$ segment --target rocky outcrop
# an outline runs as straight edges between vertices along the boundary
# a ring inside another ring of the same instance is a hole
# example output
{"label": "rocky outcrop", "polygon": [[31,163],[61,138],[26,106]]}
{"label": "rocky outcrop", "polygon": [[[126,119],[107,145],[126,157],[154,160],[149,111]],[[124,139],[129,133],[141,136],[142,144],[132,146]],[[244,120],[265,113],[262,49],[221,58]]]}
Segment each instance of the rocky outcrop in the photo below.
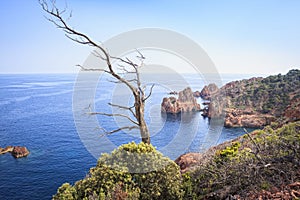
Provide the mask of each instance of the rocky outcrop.
{"label": "rocky outcrop", "polygon": [[6,146],[8,147],[2,148],[0,146],[0,155],[3,154],[7,153],[11,153],[12,152],[14,147],[10,146]]}
{"label": "rocky outcrop", "polygon": [[211,99],[211,96],[219,92],[219,89],[217,85],[213,83],[209,84],[208,86],[204,86],[204,87],[201,91],[199,95],[202,99],[209,100]]}
{"label": "rocky outcrop", "polygon": [[14,147],[12,152],[10,153],[16,158],[18,158],[25,157],[30,154],[29,153],[29,152],[27,148],[25,147],[18,146]]}
{"label": "rocky outcrop", "polygon": [[171,113],[175,114],[181,112],[181,107],[180,107],[178,102],[176,98],[174,97],[164,97],[161,106],[161,111],[167,113]]}
{"label": "rocky outcrop", "polygon": [[224,123],[225,128],[226,127],[241,127],[256,128],[260,128],[270,124],[271,122],[275,121],[275,117],[271,115],[258,113],[252,110],[248,109],[244,110],[232,109],[227,109],[226,111],[226,115]]}
{"label": "rocky outcrop", "polygon": [[180,167],[181,173],[186,173],[184,172],[190,171],[193,166],[197,166],[197,165],[201,160],[202,154],[200,153],[186,153],[188,154],[184,154],[177,158],[174,162]]}
{"label": "rocky outcrop", "polygon": [[196,99],[195,98],[191,89],[189,87],[178,93],[178,98],[173,97],[168,97],[164,98],[161,104],[161,111],[165,113],[169,113],[176,114],[182,112],[187,112],[200,111],[200,104],[198,104]]}
{"label": "rocky outcrop", "polygon": [[[293,99],[289,105],[287,107],[284,113],[284,118],[285,118],[287,122],[292,122],[300,120],[300,98],[293,98]],[[300,91],[299,92],[300,94]]]}
{"label": "rocky outcrop", "polygon": [[202,115],[211,118],[225,118],[224,126],[229,127],[246,127],[257,128],[272,124],[271,122],[276,121],[282,124],[285,123],[300,120],[300,70],[291,70],[285,75],[280,74],[267,77],[266,78],[256,77],[228,83],[219,89],[216,89],[216,86],[205,86],[201,92],[201,97],[206,100],[210,100],[210,102],[203,110]]}
{"label": "rocky outcrop", "polygon": [[197,98],[201,97],[201,93],[199,91],[195,91],[194,93],[193,91],[193,96]]}
{"label": "rocky outcrop", "polygon": [[[245,198],[248,200],[267,199],[276,199],[280,200],[287,199],[287,200],[294,199],[300,199],[300,182],[295,182],[287,185],[283,185],[280,187],[273,187],[268,189],[270,190],[264,190],[258,191],[256,190],[248,192],[248,196]],[[246,199],[241,197],[238,195],[234,195],[235,199],[239,200],[242,199]]]}
{"label": "rocky outcrop", "polygon": [[0,146],[0,155],[3,154],[7,153],[11,153],[13,157],[14,156],[16,158],[26,157],[30,153],[26,147],[16,146],[15,147],[11,146],[6,146],[8,147],[2,148]]}

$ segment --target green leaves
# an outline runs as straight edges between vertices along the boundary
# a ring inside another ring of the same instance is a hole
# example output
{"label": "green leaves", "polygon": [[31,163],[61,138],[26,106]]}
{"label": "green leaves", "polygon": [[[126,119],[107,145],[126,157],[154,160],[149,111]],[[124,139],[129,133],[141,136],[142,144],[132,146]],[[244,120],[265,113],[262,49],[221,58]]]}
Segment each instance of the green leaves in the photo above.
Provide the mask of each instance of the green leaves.
{"label": "green leaves", "polygon": [[[198,166],[198,168],[183,178],[186,193],[191,197],[197,196],[200,199],[225,199],[230,195],[238,194],[243,199],[247,199],[245,195],[252,191],[260,192],[258,191],[275,187],[279,188],[283,185],[287,185],[300,178],[299,173],[300,149],[300,121],[294,123],[290,123],[278,129],[277,124],[273,124],[261,130],[257,130],[249,134],[239,138],[233,142],[214,147],[217,153],[210,155],[209,161]],[[277,128],[273,130],[272,126]]]}
{"label": "green leaves", "polygon": [[127,144],[123,145],[116,149],[110,154],[103,154],[99,159],[96,167],[90,169],[90,173],[86,178],[75,183],[73,187],[68,184],[62,185],[53,199],[60,199],[67,198],[70,196],[74,199],[82,199],[86,198],[97,199],[176,199],[181,199],[183,195],[183,192],[181,188],[181,175],[178,166],[172,161],[169,158],[165,157],[151,145],[143,143],[136,144],[132,142]]}

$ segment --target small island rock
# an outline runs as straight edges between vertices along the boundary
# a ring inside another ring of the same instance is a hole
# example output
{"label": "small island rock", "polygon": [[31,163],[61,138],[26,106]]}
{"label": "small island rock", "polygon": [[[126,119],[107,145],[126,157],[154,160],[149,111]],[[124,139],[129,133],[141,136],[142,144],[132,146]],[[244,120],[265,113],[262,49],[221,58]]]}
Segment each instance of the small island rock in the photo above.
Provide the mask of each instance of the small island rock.
{"label": "small island rock", "polygon": [[217,85],[213,83],[211,83],[207,86],[203,86],[205,87],[201,90],[200,94],[199,94],[202,99],[206,100],[210,100],[212,95],[213,95],[219,92],[219,89]]}
{"label": "small island rock", "polygon": [[25,147],[23,147],[17,146],[13,148],[12,155],[16,158],[26,157],[29,153],[28,149]]}
{"label": "small island rock", "polygon": [[0,146],[0,155],[3,154],[7,153],[11,153],[15,158],[18,158],[25,157],[30,153],[26,147],[16,146],[15,147],[11,146],[6,146],[8,147],[2,148]]}
{"label": "small island rock", "polygon": [[182,112],[187,112],[200,111],[200,104],[198,104],[196,99],[195,98],[191,89],[191,88],[188,87],[178,93],[178,98],[172,97],[164,98],[161,104],[161,110],[162,112],[176,114]]}
{"label": "small island rock", "polygon": [[0,155],[3,154],[7,153],[11,153],[13,151],[13,147],[12,146],[8,146],[4,148],[1,148],[0,146]]}

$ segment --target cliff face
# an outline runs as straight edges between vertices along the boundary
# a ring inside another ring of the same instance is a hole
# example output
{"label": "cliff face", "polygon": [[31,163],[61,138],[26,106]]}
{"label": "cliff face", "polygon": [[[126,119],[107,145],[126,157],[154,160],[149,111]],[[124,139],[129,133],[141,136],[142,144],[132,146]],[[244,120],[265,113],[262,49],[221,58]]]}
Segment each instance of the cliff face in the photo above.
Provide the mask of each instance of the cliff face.
{"label": "cliff face", "polygon": [[199,111],[200,109],[200,104],[198,104],[191,89],[189,87],[178,93],[178,98],[173,97],[167,97],[163,99],[161,106],[161,110],[162,112],[176,114],[182,112],[186,112]]}
{"label": "cliff face", "polygon": [[273,121],[290,122],[300,120],[300,70],[291,70],[285,75],[280,74],[263,78],[252,78],[228,83],[215,92],[209,92],[209,90],[204,87],[203,91],[205,99],[209,96],[210,102],[204,115],[210,117],[220,117],[225,116],[225,121],[224,125],[228,127],[262,127],[268,125]]}

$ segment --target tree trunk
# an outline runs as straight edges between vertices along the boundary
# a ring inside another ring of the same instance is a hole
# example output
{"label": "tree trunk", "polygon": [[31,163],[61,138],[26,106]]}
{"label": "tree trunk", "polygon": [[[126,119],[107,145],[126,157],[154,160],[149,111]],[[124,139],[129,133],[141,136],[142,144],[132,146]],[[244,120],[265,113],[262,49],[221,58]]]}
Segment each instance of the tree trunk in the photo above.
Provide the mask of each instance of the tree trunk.
{"label": "tree trunk", "polygon": [[150,134],[146,123],[144,117],[144,103],[141,99],[140,96],[137,96],[135,99],[135,109],[136,117],[137,119],[139,124],[140,134],[142,138],[142,142],[149,144],[150,144]]}
{"label": "tree trunk", "polygon": [[143,142],[149,144],[150,144],[150,134],[148,128],[144,119],[144,116],[141,122],[142,122],[140,125],[140,132],[142,139]]}

